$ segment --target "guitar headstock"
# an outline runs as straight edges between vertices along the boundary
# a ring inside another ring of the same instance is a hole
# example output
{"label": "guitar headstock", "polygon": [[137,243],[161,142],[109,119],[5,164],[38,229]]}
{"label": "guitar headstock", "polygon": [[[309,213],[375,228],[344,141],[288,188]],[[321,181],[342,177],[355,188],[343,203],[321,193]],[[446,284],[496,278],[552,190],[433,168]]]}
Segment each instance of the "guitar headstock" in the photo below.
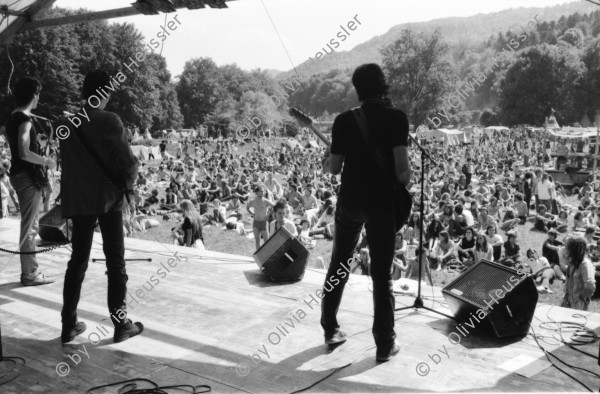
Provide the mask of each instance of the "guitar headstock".
{"label": "guitar headstock", "polygon": [[302,127],[307,127],[311,126],[313,122],[312,119],[301,111],[296,108],[290,108],[289,111],[290,116],[294,117]]}

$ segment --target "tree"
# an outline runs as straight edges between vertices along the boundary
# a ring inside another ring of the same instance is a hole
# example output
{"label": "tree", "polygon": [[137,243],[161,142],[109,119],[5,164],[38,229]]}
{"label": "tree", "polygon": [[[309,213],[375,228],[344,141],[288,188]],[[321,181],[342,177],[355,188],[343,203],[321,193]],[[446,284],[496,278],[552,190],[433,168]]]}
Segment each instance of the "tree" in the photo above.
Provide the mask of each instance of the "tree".
{"label": "tree", "polygon": [[192,127],[203,123],[207,115],[215,110],[216,105],[218,101],[218,84],[219,72],[216,64],[211,58],[199,58],[186,62],[183,72],[176,87],[177,94],[181,107],[181,112],[184,118],[184,127]]}
{"label": "tree", "polygon": [[500,124],[499,123],[497,114],[494,111],[490,110],[484,110],[480,117],[480,122],[482,126],[486,127],[496,125]]}
{"label": "tree", "polygon": [[501,119],[508,125],[523,124],[539,124],[543,122],[544,114],[549,106],[556,110],[559,123],[565,124],[577,121],[581,118],[583,111],[578,105],[583,90],[581,85],[586,71],[586,67],[581,60],[576,49],[562,46],[552,46],[544,44],[524,50],[519,53],[514,63],[509,68],[499,84],[499,103]]}
{"label": "tree", "polygon": [[412,124],[423,124],[428,116],[437,106],[442,104],[442,97],[447,93],[451,92],[456,80],[455,72],[448,58],[448,45],[441,40],[441,33],[437,30],[431,34],[416,33],[409,30],[404,30],[399,39],[382,50],[382,63],[391,88],[390,95],[400,108],[404,109]]}

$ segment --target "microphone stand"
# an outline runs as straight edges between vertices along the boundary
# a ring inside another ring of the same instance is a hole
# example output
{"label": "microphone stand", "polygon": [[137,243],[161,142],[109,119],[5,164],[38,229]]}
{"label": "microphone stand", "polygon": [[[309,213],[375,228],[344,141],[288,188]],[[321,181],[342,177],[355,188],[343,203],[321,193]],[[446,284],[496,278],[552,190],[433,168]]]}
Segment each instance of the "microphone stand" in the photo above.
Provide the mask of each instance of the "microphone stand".
{"label": "microphone stand", "polygon": [[[421,250],[418,263],[419,265],[418,290],[417,296],[412,306],[397,308],[394,311],[399,311],[409,309],[425,309],[449,318],[455,321],[455,317],[446,314],[425,306],[422,299],[421,294],[422,265],[421,261],[423,253],[427,253],[423,249],[423,234],[424,230],[423,226],[424,220],[424,192],[425,164],[427,159],[433,164],[437,166],[438,164],[433,160],[428,151],[419,144],[415,138],[410,135],[410,132],[408,135],[413,144],[421,151],[421,171],[420,180],[421,184],[420,197],[420,216],[419,220],[420,229],[419,242],[418,246]],[[429,264],[428,259],[426,264]]]}

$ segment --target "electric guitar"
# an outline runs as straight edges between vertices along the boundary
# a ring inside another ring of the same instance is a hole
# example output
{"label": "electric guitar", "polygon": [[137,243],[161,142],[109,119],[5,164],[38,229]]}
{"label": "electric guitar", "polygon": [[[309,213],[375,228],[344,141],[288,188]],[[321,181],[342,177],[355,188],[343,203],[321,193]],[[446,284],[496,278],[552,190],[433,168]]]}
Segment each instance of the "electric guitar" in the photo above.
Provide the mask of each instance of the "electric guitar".
{"label": "electric guitar", "polygon": [[[33,175],[34,184],[40,189],[45,190],[45,188],[49,186],[50,182],[49,170],[47,166],[41,165],[34,165],[35,170]],[[49,149],[53,141],[54,133],[51,122],[48,121],[50,132],[45,146],[42,153],[42,157],[48,157],[49,153]],[[41,126],[37,119],[35,119],[39,117],[34,115],[33,119],[37,122],[41,130]]]}
{"label": "electric guitar", "polygon": [[[406,187],[398,182],[394,176],[393,196],[395,207],[395,216],[396,232],[400,230],[406,223],[410,217],[412,208],[412,196]],[[290,108],[289,113],[292,117],[294,117],[301,126],[311,129],[324,144],[328,147],[332,144],[325,135],[314,126],[312,119],[301,111],[295,108]]]}

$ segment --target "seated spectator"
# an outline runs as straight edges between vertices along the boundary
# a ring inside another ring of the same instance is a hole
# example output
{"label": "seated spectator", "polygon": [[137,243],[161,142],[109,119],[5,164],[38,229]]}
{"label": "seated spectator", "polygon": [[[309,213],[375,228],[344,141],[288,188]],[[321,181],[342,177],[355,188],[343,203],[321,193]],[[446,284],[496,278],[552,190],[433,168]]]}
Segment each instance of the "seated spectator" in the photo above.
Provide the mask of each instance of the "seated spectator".
{"label": "seated spectator", "polygon": [[536,220],[534,225],[534,229],[547,233],[548,229],[557,227],[557,221],[555,216],[547,212],[547,207],[543,204],[538,205],[538,213],[536,216]]}
{"label": "seated spectator", "polygon": [[513,206],[513,209],[517,212],[517,216],[520,221],[521,226],[522,225],[526,223],[527,217],[529,213],[529,208],[526,203],[523,199],[523,195],[520,193],[516,193],[515,196],[515,202]]}
{"label": "seated spectator", "polygon": [[547,259],[551,267],[554,271],[556,276],[559,280],[566,281],[565,271],[560,266],[558,251],[563,246],[563,242],[557,240],[557,231],[554,229],[550,229],[548,232],[548,237],[546,241],[544,241],[542,248],[542,256]]}
{"label": "seated spectator", "polygon": [[444,268],[448,262],[456,258],[456,253],[454,241],[450,240],[449,232],[445,231],[441,231],[438,236],[438,241],[434,250],[431,257],[436,260],[435,261],[436,270],[439,271]]}
{"label": "seated spectator", "polygon": [[365,275],[370,276],[370,260],[369,253],[368,249],[364,248],[360,250],[358,259],[355,259],[355,265],[351,269],[350,273],[356,273],[357,270],[360,271],[356,274]]}
{"label": "seated spectator", "polygon": [[408,245],[413,245],[418,243],[420,239],[421,228],[420,227],[421,223],[420,222],[420,214],[417,212],[413,212],[406,226],[404,235],[404,239],[408,240]]}
{"label": "seated spectator", "polygon": [[474,264],[475,240],[475,231],[472,227],[468,227],[465,231],[464,236],[457,246],[458,256],[459,260],[465,265],[470,266]]}
{"label": "seated spectator", "polygon": [[525,267],[525,272],[531,274],[537,286],[537,290],[541,293],[553,293],[550,287],[551,283],[553,283],[555,277],[555,273],[547,259],[544,257],[539,257],[538,252],[532,249],[528,249],[526,253],[527,259],[523,266]]}
{"label": "seated spectator", "polygon": [[408,265],[402,270],[408,272],[407,278],[415,280],[419,280],[419,270],[427,273],[430,283],[433,283],[432,280],[431,272],[426,254],[425,248],[421,247],[417,247],[415,251],[415,257],[409,260]]}
{"label": "seated spectator", "polygon": [[504,242],[502,236],[496,233],[496,226],[492,225],[489,225],[486,230],[485,235],[487,239],[488,245],[492,247],[493,251],[492,258],[493,256],[493,261],[499,261],[501,257],[501,248]]}
{"label": "seated spectator", "polygon": [[593,226],[588,226],[585,231],[584,238],[588,247],[588,251],[589,251],[589,247],[596,244],[596,240],[594,239],[595,231],[595,227]]}
{"label": "seated spectator", "polygon": [[517,242],[517,235],[515,231],[511,231],[507,234],[508,240],[504,243],[505,257],[503,261],[502,259],[503,264],[510,265],[515,265],[522,264],[522,259],[520,255],[520,246]]}
{"label": "seated spectator", "polygon": [[493,257],[493,249],[488,243],[485,234],[478,234],[476,238],[475,248],[474,255],[474,264],[478,263],[482,260],[492,261]]}
{"label": "seated spectator", "polygon": [[278,201],[274,206],[273,209],[275,217],[274,221],[270,222],[269,227],[269,234],[273,234],[277,231],[283,226],[292,236],[298,236],[298,232],[295,224],[291,221],[287,219],[285,214],[286,209],[286,205],[282,201]]}
{"label": "seated spectator", "polygon": [[574,216],[574,224],[573,229],[576,230],[580,230],[582,231],[590,225],[589,221],[588,221],[587,217],[585,217],[581,211],[578,211]]}
{"label": "seated spectator", "polygon": [[173,210],[177,208],[178,199],[177,197],[171,188],[167,188],[166,191],[165,203],[160,204],[160,208],[164,210]]}
{"label": "seated spectator", "polygon": [[396,234],[395,249],[395,258],[399,259],[406,263],[407,259],[406,255],[408,248],[408,246],[405,240],[404,240],[402,231],[398,231]]}
{"label": "seated spectator", "polygon": [[203,241],[203,229],[200,216],[193,204],[188,200],[183,200],[180,204],[180,208],[182,211],[184,220],[181,224],[172,230],[175,237],[180,245],[206,250]]}
{"label": "seated spectator", "polygon": [[557,220],[557,226],[556,230],[561,233],[563,233],[567,232],[568,228],[568,214],[566,211],[562,210],[559,214]]}
{"label": "seated spectator", "polygon": [[207,220],[208,224],[222,224],[226,223],[227,216],[226,207],[222,205],[220,199],[213,200],[214,207],[211,214],[206,214],[205,217]]}
{"label": "seated spectator", "polygon": [[313,249],[316,245],[316,240],[313,239],[310,235],[310,230],[309,226],[310,224],[307,219],[302,219],[300,223],[301,227],[300,233],[298,234],[298,238],[301,243],[308,249]]}

